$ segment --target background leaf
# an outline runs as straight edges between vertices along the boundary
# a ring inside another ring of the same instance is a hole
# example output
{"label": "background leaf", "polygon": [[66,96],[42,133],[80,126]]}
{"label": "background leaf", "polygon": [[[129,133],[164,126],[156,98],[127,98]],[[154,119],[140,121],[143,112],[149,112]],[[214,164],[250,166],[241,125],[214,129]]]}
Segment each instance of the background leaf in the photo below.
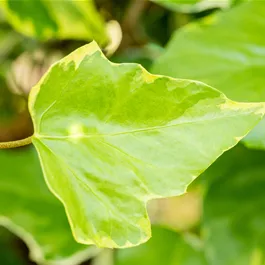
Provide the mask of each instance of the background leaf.
{"label": "background leaf", "polygon": [[[198,22],[193,23],[176,32],[174,36],[168,45],[166,52],[157,60],[152,69],[152,72],[177,77],[199,80],[215,87],[223,92],[230,98],[234,100],[251,102],[256,101],[260,102],[265,100],[264,74],[265,66],[265,38],[263,33],[265,25],[265,6],[263,2],[257,1],[250,1],[239,5],[225,12],[220,12],[213,16],[208,17]],[[265,122],[262,122],[245,140],[246,144],[251,147],[258,148],[265,148]]]}
{"label": "background leaf", "polygon": [[252,151],[240,146],[238,146],[224,155],[207,171],[204,177],[211,181],[204,203],[204,208],[203,227],[206,241],[205,246],[206,251],[210,264],[223,265],[246,265],[253,264],[262,265],[265,261],[265,231],[264,227],[265,217],[265,202],[264,198],[265,180],[264,176],[265,164],[265,155],[264,151]]}
{"label": "background leaf", "polygon": [[113,64],[104,57],[97,45],[94,42],[77,50],[54,65],[34,88],[30,94],[29,106],[35,129],[33,142],[38,151],[46,180],[50,188],[65,206],[74,236],[79,243],[94,244],[103,247],[128,247],[145,242],[150,236],[150,224],[146,211],[146,202],[151,199],[183,194],[189,184],[219,156],[226,150],[232,147],[260,120],[263,110],[263,104],[241,104],[230,101],[218,91],[204,84],[193,81],[172,79],[167,77],[151,75],[138,64]]}
{"label": "background leaf", "polygon": [[95,248],[82,245],[76,243],[73,238],[70,229],[63,207],[49,191],[43,179],[37,155],[33,148],[25,148],[17,150],[0,151],[1,176],[0,179],[0,224],[7,228],[21,238],[29,246],[31,259],[41,264],[78,264],[82,261],[87,259],[98,252]]}
{"label": "background leaf", "polygon": [[200,244],[194,246],[187,240],[178,234],[172,231],[159,227],[152,226],[152,230],[153,236],[146,244],[133,248],[121,250],[116,251],[114,261],[114,265],[150,265],[159,265],[163,264],[172,265],[205,265],[207,264],[203,253]]}
{"label": "background leaf", "polygon": [[24,0],[20,1],[12,0],[3,0],[0,4],[8,20],[16,30],[25,35],[43,40],[48,40],[53,38],[58,39],[96,40],[102,44],[106,44],[107,38],[104,26],[102,19],[95,9],[94,4],[92,0],[86,1],[62,0],[63,1],[43,0]]}
{"label": "background leaf", "polygon": [[230,0],[220,0],[216,1],[208,0],[151,0],[154,2],[167,8],[168,8],[173,11],[177,11],[189,13],[198,12],[208,9],[213,8],[221,8],[228,7],[232,1]]}

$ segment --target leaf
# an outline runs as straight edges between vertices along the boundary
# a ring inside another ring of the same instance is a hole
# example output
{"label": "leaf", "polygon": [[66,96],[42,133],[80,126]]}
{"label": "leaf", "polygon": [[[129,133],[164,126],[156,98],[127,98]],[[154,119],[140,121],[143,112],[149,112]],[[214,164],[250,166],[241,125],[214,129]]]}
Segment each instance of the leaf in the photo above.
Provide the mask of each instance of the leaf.
{"label": "leaf", "polygon": [[159,227],[152,227],[153,235],[151,239],[145,244],[134,248],[118,250],[116,253],[115,258],[114,265],[159,265],[163,264],[172,265],[207,265],[200,243],[194,246],[188,241],[178,234],[172,231]]}
{"label": "leaf", "polygon": [[107,40],[106,32],[104,26],[103,20],[97,12],[92,0],[88,1],[84,1],[64,0],[60,1],[46,0],[24,0],[20,1],[14,0],[3,0],[0,4],[8,20],[17,31],[25,35],[43,40],[48,40],[52,38],[59,39],[97,40],[100,44],[106,44]]}
{"label": "leaf", "polygon": [[[265,6],[262,2],[256,1],[251,1],[237,6],[225,12],[221,12],[215,15],[207,18],[197,23],[193,23],[176,32],[173,38],[170,42],[164,54],[157,60],[152,69],[153,73],[165,74],[174,77],[179,77],[199,80],[215,87],[219,89],[223,92],[230,98],[234,100],[245,101],[249,102],[256,101],[260,102],[265,100],[264,74],[265,68],[265,38],[263,33],[265,25]],[[265,148],[264,135],[265,127],[265,121],[263,125],[259,125],[244,141],[248,146],[256,148]]]}
{"label": "leaf", "polygon": [[[204,203],[203,229],[206,236],[205,248],[210,264],[221,265],[244,265],[255,264],[259,265],[264,264],[265,258],[265,230],[264,226],[265,218],[265,201],[264,197],[265,181],[264,175],[265,169],[265,151],[255,151],[249,150],[241,146],[239,146],[223,155],[211,168],[211,172],[209,172],[207,178],[212,180],[207,193]],[[216,174],[212,174],[215,170]]]}
{"label": "leaf", "polygon": [[188,185],[219,156],[226,150],[235,145],[262,117],[264,110],[264,104],[235,103],[229,100],[217,90],[198,82],[151,75],[138,64],[113,64],[106,59],[95,42],[80,48],[54,65],[33,89],[30,95],[29,106],[35,129],[33,142],[38,151],[46,181],[51,190],[64,205],[76,240],[81,243],[92,244],[102,247],[127,247],[137,245],[149,239],[151,232],[149,219],[146,210],[146,203],[151,199],[179,195],[184,193]]}
{"label": "leaf", "polygon": [[200,12],[208,9],[215,8],[224,8],[229,6],[231,1],[233,0],[221,0],[217,1],[207,0],[150,0],[169,9],[173,11],[175,11],[187,13]]}
{"label": "leaf", "polygon": [[88,247],[76,243],[73,238],[70,229],[64,210],[60,203],[49,191],[43,179],[37,156],[33,148],[28,149],[0,151],[1,176],[0,179],[0,224],[8,229],[25,241],[30,250],[30,255],[31,259],[41,264],[72,264],[78,264],[91,256],[96,254],[97,250],[92,247]]}

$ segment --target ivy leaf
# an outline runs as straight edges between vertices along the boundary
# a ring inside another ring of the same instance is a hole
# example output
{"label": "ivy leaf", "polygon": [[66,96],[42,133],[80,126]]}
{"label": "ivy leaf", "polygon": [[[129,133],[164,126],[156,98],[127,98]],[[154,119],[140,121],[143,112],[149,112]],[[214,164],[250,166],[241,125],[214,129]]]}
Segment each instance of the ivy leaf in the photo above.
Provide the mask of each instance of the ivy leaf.
{"label": "ivy leaf", "polygon": [[82,47],[52,66],[30,94],[29,107],[35,130],[33,137],[33,142],[38,151],[46,181],[51,190],[64,204],[75,239],[80,243],[97,245],[101,247],[127,247],[137,245],[149,239],[151,232],[149,219],[146,210],[146,203],[151,199],[183,194],[189,184],[219,156],[226,150],[235,145],[263,116],[264,104],[233,103],[217,90],[199,82],[152,75],[137,64],[113,64],[106,59],[95,42]]}
{"label": "ivy leaf", "polygon": [[264,264],[265,251],[265,230],[264,226],[265,218],[265,201],[264,197],[265,181],[264,175],[265,167],[265,152],[249,150],[241,146],[238,146],[221,157],[210,169],[206,178],[211,180],[204,203],[203,229],[206,236],[205,244],[205,248],[210,264],[221,265],[237,265]]}
{"label": "ivy leaf", "polygon": [[0,225],[4,226],[23,240],[29,248],[31,259],[38,263],[51,265],[62,264],[78,264],[95,254],[99,251],[93,247],[87,247],[81,244],[77,244],[72,236],[68,222],[63,208],[59,201],[50,193],[44,181],[36,152],[33,148],[18,150],[0,150],[1,175],[0,180]]}
{"label": "ivy leaf", "polygon": [[203,253],[201,243],[198,239],[191,236],[186,239],[180,235],[172,231],[160,227],[152,226],[153,235],[151,239],[145,244],[134,248],[118,250],[115,256],[114,265],[148,265],[146,264],[155,265],[159,265],[163,264],[172,265],[178,264],[185,265],[206,265],[207,263]]}
{"label": "ivy leaf", "polygon": [[[157,60],[152,69],[153,73],[165,74],[174,77],[179,77],[199,80],[215,87],[219,89],[223,92],[230,98],[234,100],[250,102],[255,101],[259,102],[265,100],[264,72],[265,70],[265,37],[263,33],[265,25],[265,6],[263,2],[255,1],[249,1],[241,4],[225,12],[220,12],[213,16],[207,17],[199,22],[190,24],[181,30],[176,32],[173,38],[170,42],[164,54]],[[256,127],[245,140],[246,145],[256,148],[265,148],[265,122]]]}
{"label": "ivy leaf", "polygon": [[83,1],[65,0],[61,1],[45,0],[29,0],[25,1],[9,0],[3,0],[0,4],[8,20],[17,31],[25,35],[43,40],[48,40],[52,38],[59,39],[97,40],[99,43],[104,44],[107,42],[107,38],[103,20],[97,12],[92,0],[88,1]]}

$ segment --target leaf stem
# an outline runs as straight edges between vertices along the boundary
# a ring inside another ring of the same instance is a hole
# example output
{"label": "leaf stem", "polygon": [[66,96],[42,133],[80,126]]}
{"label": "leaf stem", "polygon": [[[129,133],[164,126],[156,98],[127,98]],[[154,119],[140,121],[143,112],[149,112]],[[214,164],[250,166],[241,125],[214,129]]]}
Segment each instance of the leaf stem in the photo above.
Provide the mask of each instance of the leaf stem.
{"label": "leaf stem", "polygon": [[7,149],[20,147],[31,144],[32,142],[32,136],[28,137],[24,139],[15,141],[4,142],[0,142],[0,149]]}

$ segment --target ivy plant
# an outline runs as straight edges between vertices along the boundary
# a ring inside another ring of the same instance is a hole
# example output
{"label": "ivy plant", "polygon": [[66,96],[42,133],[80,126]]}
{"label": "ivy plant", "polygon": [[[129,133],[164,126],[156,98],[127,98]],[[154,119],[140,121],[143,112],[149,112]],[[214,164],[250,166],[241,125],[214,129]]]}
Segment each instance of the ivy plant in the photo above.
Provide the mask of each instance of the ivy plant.
{"label": "ivy plant", "polygon": [[147,202],[152,199],[183,194],[190,183],[225,151],[231,148],[257,124],[264,114],[264,103],[239,103],[229,100],[220,91],[200,82],[153,75],[137,64],[113,64],[105,57],[96,43],[93,42],[78,49],[52,66],[32,90],[29,99],[29,108],[34,126],[34,133],[32,137],[14,142],[0,143],[1,148],[15,147],[32,143],[37,150],[46,182],[49,188],[64,206],[75,240],[84,244],[94,244],[101,247],[122,248],[142,244],[151,237],[150,223],[146,209]]}
{"label": "ivy plant", "polygon": [[[265,8],[263,2],[234,0],[213,1],[209,0],[99,0],[78,1],[72,0],[55,1],[51,0],[3,0],[0,4],[0,218],[0,261],[5,265],[28,264],[26,246],[16,246],[20,238],[29,249],[29,259],[40,265],[77,265],[87,261],[93,265],[265,265],[264,200],[264,150],[265,144],[264,46]],[[192,220],[181,226],[177,219],[192,218],[188,211],[195,213]],[[24,83],[33,84],[23,90]]]}

